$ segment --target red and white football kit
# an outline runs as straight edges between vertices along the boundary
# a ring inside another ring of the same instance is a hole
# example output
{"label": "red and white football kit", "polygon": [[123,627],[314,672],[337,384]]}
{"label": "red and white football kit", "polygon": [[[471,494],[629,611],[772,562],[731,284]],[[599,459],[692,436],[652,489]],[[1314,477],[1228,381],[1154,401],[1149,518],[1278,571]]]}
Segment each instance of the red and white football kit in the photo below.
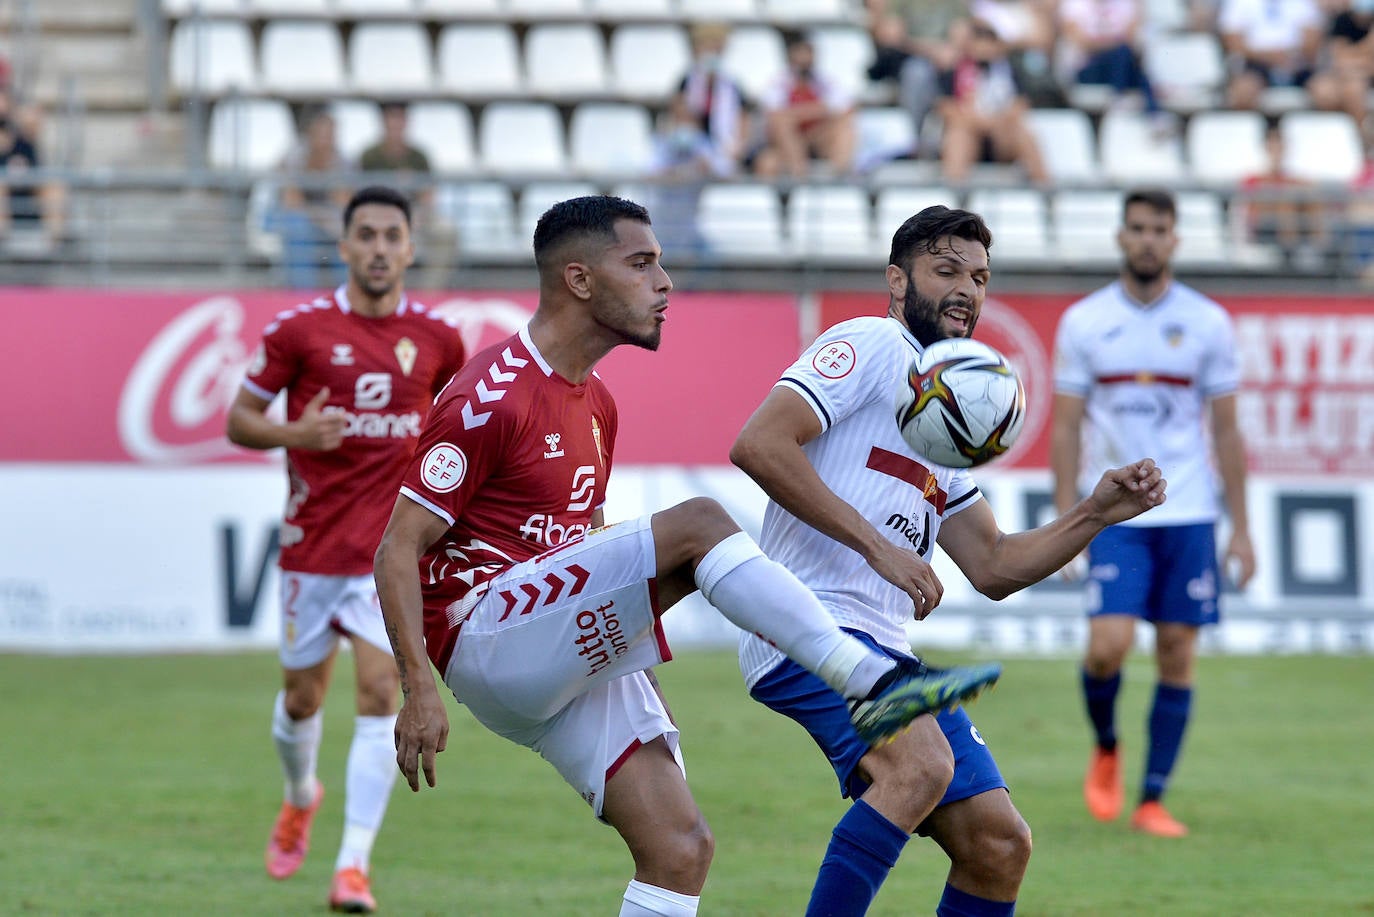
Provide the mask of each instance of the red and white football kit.
{"label": "red and white football kit", "polygon": [[542,754],[600,814],[605,781],[638,745],[664,734],[676,750],[677,734],[643,670],[671,657],[658,620],[654,582],[656,559],[649,518],[589,531],[593,515],[604,502],[617,426],[617,411],[607,388],[595,374],[579,385],[559,377],[534,347],[527,328],[473,358],[438,399],[407,472],[400,493],[444,519],[450,527],[420,561],[425,639],[429,656],[459,700],[491,730]]}
{"label": "red and white football kit", "polygon": [[372,581],[372,558],[391,512],[393,495],[435,396],[462,365],[465,350],[454,325],[404,297],[393,315],[372,318],[352,311],[343,286],[333,293],[279,314],[266,328],[243,385],[251,392],[268,401],[285,389],[287,421],[298,419],[307,403],[326,387],[331,391],[324,411],[343,413],[347,421],[342,445],[333,451],[285,450],[290,488],[281,531],[282,604],[282,662],[289,668],[304,668],[323,660],[333,648],[337,629],[390,651]]}

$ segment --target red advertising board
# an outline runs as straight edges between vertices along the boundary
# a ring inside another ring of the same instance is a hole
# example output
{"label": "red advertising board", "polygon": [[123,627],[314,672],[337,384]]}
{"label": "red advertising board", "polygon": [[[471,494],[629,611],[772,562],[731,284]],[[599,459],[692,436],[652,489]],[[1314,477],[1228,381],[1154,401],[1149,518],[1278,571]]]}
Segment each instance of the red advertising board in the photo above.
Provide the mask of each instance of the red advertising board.
{"label": "red advertising board", "polygon": [[[1270,474],[1365,475],[1374,472],[1374,299],[1367,297],[1313,296],[1216,296],[1234,318],[1242,375],[1237,411],[1252,470]],[[1053,341],[1058,318],[1076,296],[1001,294],[988,298],[977,328],[977,337],[1004,352],[1023,375],[1030,409],[1020,442],[998,466],[1047,467],[1050,414],[1053,392]],[[886,302],[880,293],[829,292],[821,296],[818,325],[823,328],[855,316],[882,313]]]}
{"label": "red advertising board", "polygon": [[[87,462],[190,463],[261,460],[262,456],[226,443],[224,418],[261,331],[277,312],[295,306],[300,296],[284,291],[182,293],[10,288],[0,291],[8,341],[0,368],[0,383],[10,395],[3,410],[0,462]],[[674,293],[660,349],[656,354],[622,346],[608,356],[597,369],[616,395],[621,415],[617,461],[624,463],[725,464],[734,435],[799,349],[797,313],[792,296]],[[538,297],[532,292],[448,294],[425,300],[455,318],[471,353],[509,334],[526,323]]]}

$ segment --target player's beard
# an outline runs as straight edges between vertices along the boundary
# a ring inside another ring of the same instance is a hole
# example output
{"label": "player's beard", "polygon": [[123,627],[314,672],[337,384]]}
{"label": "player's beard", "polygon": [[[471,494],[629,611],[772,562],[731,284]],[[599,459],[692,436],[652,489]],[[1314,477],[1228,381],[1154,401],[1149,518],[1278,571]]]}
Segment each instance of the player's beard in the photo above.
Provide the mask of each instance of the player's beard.
{"label": "player's beard", "polygon": [[1167,263],[1161,260],[1151,267],[1143,268],[1133,261],[1127,261],[1125,268],[1132,281],[1139,286],[1148,286],[1159,280],[1167,268]]}
{"label": "player's beard", "polygon": [[370,266],[365,266],[360,270],[353,271],[353,278],[361,289],[375,299],[379,299],[394,291],[396,284],[396,278],[390,277],[381,281],[373,281],[368,272]]}
{"label": "player's beard", "polygon": [[940,318],[945,308],[961,307],[967,310],[970,314],[967,336],[971,337],[976,326],[977,316],[972,305],[958,299],[950,298],[938,303],[920,293],[909,277],[903,305],[903,316],[910,331],[923,348],[951,336],[940,326]]}

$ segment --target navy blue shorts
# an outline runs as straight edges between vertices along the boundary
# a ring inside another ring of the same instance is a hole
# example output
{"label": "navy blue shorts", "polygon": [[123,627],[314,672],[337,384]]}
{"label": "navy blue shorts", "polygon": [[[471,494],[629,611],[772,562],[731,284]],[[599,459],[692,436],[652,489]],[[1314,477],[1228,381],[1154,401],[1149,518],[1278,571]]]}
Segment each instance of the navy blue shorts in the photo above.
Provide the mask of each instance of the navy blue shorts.
{"label": "navy blue shorts", "polygon": [[1218,579],[1214,526],[1210,523],[1153,527],[1113,525],[1103,530],[1090,544],[1089,616],[1113,614],[1134,616],[1153,623],[1180,623],[1200,626],[1219,622]]}
{"label": "navy blue shorts", "polygon": [[[775,711],[795,720],[805,728],[828,758],[837,776],[843,797],[858,798],[869,786],[857,771],[858,762],[870,749],[853,728],[845,700],[819,678],[790,659],[785,659],[758,681],[751,692],[752,697]],[[1007,786],[992,755],[964,709],[960,707],[954,713],[942,712],[936,717],[953,751],[955,763],[954,777],[939,805],[947,804]],[[848,631],[877,651],[891,658],[913,658],[883,647],[862,632]]]}

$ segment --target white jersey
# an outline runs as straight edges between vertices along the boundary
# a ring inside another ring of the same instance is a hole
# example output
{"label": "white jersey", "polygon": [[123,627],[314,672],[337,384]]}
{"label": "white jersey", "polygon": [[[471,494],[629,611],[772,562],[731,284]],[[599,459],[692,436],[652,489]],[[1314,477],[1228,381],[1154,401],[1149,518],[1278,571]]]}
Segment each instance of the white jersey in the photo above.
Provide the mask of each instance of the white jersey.
{"label": "white jersey", "polygon": [[[811,407],[821,424],[822,433],[802,448],[824,483],[895,544],[911,549],[927,561],[932,557],[942,519],[975,504],[982,496],[967,471],[938,466],[913,452],[900,434],[895,418],[897,390],[921,346],[896,319],[863,316],[837,325],[825,332],[784,374],[777,385],[795,390]],[[860,554],[806,524],[770,500],[765,512],[760,543],[767,555],[786,566],[815,593],[841,626],[862,630],[882,644],[908,653],[910,648],[904,627],[914,613],[911,598],[875,573]],[[745,633],[740,640],[740,664],[749,688],[784,657],[773,647],[755,635]]]}
{"label": "white jersey", "polygon": [[1238,385],[1238,366],[1231,318],[1219,304],[1177,281],[1151,306],[1136,302],[1117,281],[1074,304],[1062,315],[1056,336],[1055,391],[1085,399],[1085,433],[1078,485],[1087,494],[1105,471],[1146,457],[1156,460],[1169,484],[1166,503],[1124,524],[1142,526],[1175,525],[1215,521],[1219,513],[1220,484],[1211,460],[1210,435],[1205,421],[1207,399],[1234,393]]}

